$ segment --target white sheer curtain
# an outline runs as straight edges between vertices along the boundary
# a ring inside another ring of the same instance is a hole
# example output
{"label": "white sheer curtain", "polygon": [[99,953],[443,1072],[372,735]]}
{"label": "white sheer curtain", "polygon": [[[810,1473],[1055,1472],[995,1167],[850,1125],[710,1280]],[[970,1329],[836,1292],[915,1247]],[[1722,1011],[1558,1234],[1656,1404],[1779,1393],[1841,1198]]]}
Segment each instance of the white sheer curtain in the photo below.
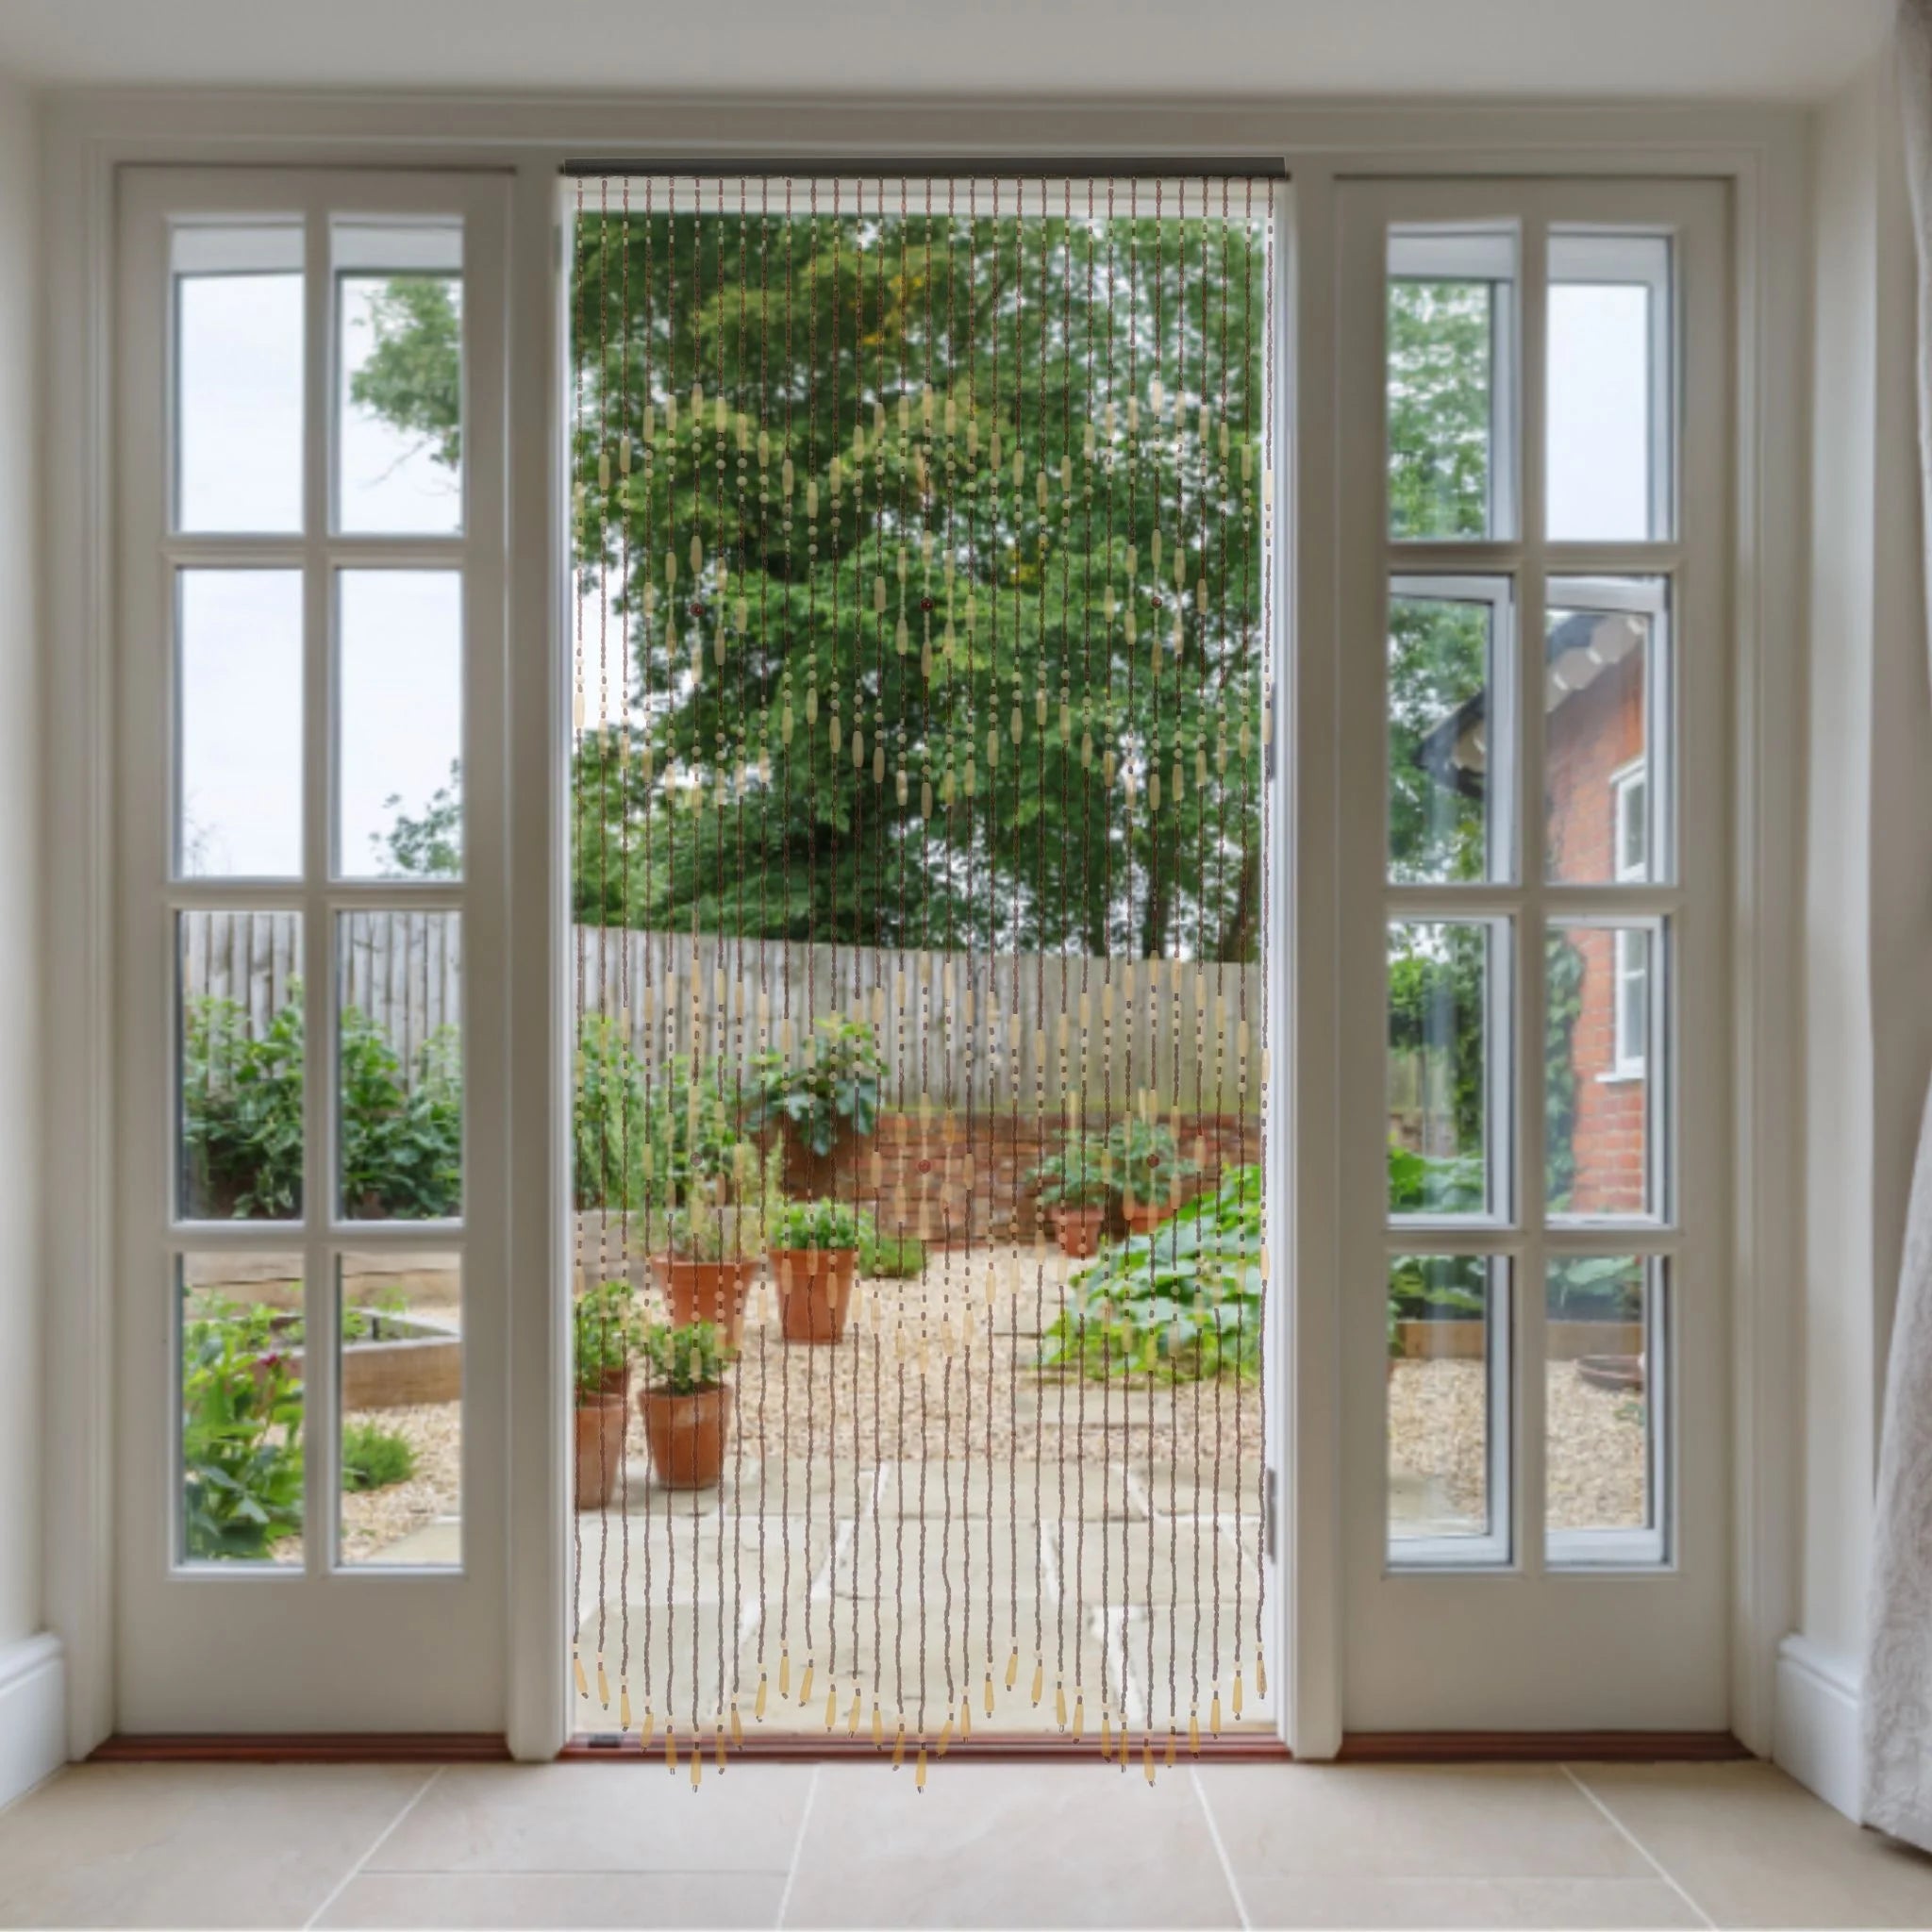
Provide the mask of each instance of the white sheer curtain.
{"label": "white sheer curtain", "polygon": [[[1872,1607],[1862,1696],[1864,1748],[1863,1814],[1869,1824],[1932,1851],[1932,1095],[1927,1098],[1913,1185],[1887,1380],[1871,1582]],[[1932,314],[1932,0],[1900,0],[1897,58],[1919,268],[1919,425],[1928,518],[1925,550],[1932,562],[1932,340],[1926,325]]]}

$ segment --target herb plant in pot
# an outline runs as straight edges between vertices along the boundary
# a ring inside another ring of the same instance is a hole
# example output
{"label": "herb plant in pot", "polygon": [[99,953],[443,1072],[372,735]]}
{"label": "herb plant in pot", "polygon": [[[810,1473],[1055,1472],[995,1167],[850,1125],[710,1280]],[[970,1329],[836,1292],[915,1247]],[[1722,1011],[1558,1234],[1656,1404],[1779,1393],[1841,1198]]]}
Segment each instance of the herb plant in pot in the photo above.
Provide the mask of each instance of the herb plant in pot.
{"label": "herb plant in pot", "polygon": [[781,1208],[774,1162],[764,1163],[753,1143],[743,1142],[735,1150],[733,1165],[735,1202],[722,1206],[712,1186],[692,1185],[685,1206],[673,1209],[667,1219],[669,1252],[657,1261],[657,1271],[674,1325],[708,1322],[720,1328],[733,1348],[741,1342],[744,1309],[765,1233]]}
{"label": "herb plant in pot", "polygon": [[732,1393],[724,1377],[737,1353],[711,1323],[700,1322],[683,1324],[658,1324],[644,1331],[643,1344],[650,1373],[638,1399],[656,1480],[664,1488],[684,1490],[712,1487],[720,1478],[731,1423]]}
{"label": "herb plant in pot", "polygon": [[796,1064],[777,1050],[758,1054],[753,1063],[758,1089],[745,1121],[750,1130],[763,1135],[775,1130],[784,1150],[785,1184],[800,1196],[821,1196],[832,1191],[838,1155],[843,1146],[875,1133],[886,1069],[872,1026],[859,1022],[822,1019],[815,1025]]}
{"label": "herb plant in pot", "polygon": [[843,1340],[859,1248],[874,1238],[869,1219],[849,1205],[830,1198],[789,1205],[777,1217],[772,1231],[772,1257],[780,1298],[782,1327],[786,1341],[834,1343]]}
{"label": "herb plant in pot", "polygon": [[635,1328],[626,1299],[625,1319],[613,1319],[610,1298],[595,1290],[577,1298],[574,1311],[574,1366],[576,1502],[579,1509],[602,1508],[620,1489],[625,1455],[627,1406],[625,1389]]}
{"label": "herb plant in pot", "polygon": [[1100,1141],[1088,1135],[1066,1135],[1058,1150],[1026,1172],[1025,1180],[1035,1191],[1037,1201],[1052,1214],[1055,1236],[1062,1252],[1073,1258],[1086,1258],[1096,1255],[1111,1189]]}
{"label": "herb plant in pot", "polygon": [[1200,1174],[1199,1165],[1180,1155],[1172,1130],[1161,1123],[1131,1118],[1116,1125],[1108,1136],[1107,1144],[1115,1182],[1122,1191],[1122,1214],[1130,1236],[1147,1234],[1172,1217],[1183,1204],[1183,1184]]}
{"label": "herb plant in pot", "polygon": [[583,1291],[576,1306],[578,1322],[613,1338],[622,1337],[622,1346],[605,1369],[600,1393],[626,1400],[630,1387],[631,1355],[638,1335],[639,1320],[635,1288],[625,1280],[608,1280]]}

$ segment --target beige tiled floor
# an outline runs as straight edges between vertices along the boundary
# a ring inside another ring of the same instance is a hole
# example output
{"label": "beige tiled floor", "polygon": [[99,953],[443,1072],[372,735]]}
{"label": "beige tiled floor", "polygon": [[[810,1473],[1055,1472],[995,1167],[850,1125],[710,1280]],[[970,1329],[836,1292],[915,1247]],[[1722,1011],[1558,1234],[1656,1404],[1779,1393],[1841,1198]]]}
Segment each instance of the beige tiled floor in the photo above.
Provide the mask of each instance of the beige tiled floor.
{"label": "beige tiled floor", "polygon": [[1209,1765],[1145,1782],[1097,1765],[940,1765],[923,1794],[887,1766],[736,1766],[700,1790],[638,1762],[443,1769],[173,1766],[77,1768],[0,1814],[0,1925],[650,1927],[664,1926],[1932,1926],[1932,1862],[1856,1829],[1765,1765],[1444,1768]]}

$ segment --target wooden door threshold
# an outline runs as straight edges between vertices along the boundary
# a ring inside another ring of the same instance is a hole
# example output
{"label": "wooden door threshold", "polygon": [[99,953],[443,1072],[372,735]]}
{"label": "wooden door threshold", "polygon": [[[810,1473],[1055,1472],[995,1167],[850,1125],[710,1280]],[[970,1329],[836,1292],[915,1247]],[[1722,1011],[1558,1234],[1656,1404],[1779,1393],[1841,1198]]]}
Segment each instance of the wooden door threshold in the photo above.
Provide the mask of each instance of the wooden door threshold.
{"label": "wooden door threshold", "polygon": [[[748,1732],[741,1745],[726,1746],[725,1768],[738,1761],[802,1763],[890,1761],[890,1753],[874,1744],[870,1736],[759,1735]],[[1097,1733],[1076,1740],[1063,1734],[977,1734],[951,1740],[945,1759],[988,1762],[1102,1762]],[[1290,1762],[1289,1749],[1271,1734],[1224,1734],[1218,1738],[1203,1737],[1198,1754],[1190,1752],[1183,1741],[1177,1754],[1177,1766],[1195,1761]],[[661,1733],[645,1751],[635,1733],[576,1736],[559,1755],[570,1761],[643,1762],[666,1769]],[[1144,1760],[1139,1734],[1131,1741],[1126,1770],[1141,1771]],[[1156,1770],[1165,1769],[1165,1733],[1153,1744]],[[676,1740],[680,1765],[689,1761],[690,1735],[681,1733]],[[706,1737],[707,1770],[716,1767],[713,1749]],[[918,1746],[908,1738],[905,1761],[910,1766]],[[1119,1768],[1118,1755],[1108,1761]]]}

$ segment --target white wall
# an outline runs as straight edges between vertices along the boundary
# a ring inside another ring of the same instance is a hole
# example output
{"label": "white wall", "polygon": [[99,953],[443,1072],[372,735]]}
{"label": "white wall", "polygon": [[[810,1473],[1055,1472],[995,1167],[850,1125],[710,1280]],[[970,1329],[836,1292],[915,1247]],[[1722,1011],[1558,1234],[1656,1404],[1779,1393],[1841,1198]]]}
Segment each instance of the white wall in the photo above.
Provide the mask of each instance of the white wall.
{"label": "white wall", "polygon": [[1914,1146],[1932,1049],[1924,962],[1932,954],[1932,724],[1920,575],[1914,350],[1914,262],[1890,73],[1874,64],[1817,114],[1812,179],[1817,256],[1814,275],[1812,533],[1805,960],[1806,976],[1802,1526],[1795,1626],[1781,1657],[1774,1749],[1779,1761],[1844,1810],[1856,1808],[1857,1694],[1884,1363]]}
{"label": "white wall", "polygon": [[41,865],[40,715],[37,644],[38,487],[39,140],[36,106],[26,90],[0,77],[0,1010],[8,1019],[0,1028],[0,1801],[47,1770],[49,1712],[56,1761],[66,1754],[60,1726],[58,1649],[39,1634],[43,1622],[43,1530],[40,1502],[43,1334],[41,1271],[39,870]]}

